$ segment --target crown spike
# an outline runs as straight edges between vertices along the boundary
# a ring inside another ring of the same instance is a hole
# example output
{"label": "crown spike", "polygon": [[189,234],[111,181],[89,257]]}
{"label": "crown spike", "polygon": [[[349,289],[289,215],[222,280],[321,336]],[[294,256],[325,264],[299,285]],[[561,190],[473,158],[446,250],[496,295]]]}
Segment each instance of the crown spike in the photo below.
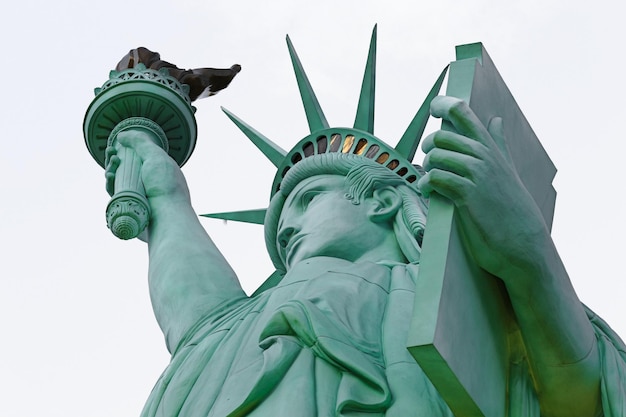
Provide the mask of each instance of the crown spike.
{"label": "crown spike", "polygon": [[221,107],[222,110],[257,147],[277,168],[279,167],[287,153],[281,148],[269,139],[244,122],[232,113],[223,107]]}
{"label": "crown spike", "polygon": [[311,134],[312,132],[329,128],[329,126],[304,70],[291,41],[288,35],[286,39],[293,66],[305,111]]}
{"label": "crown spike", "polygon": [[247,210],[231,212],[216,213],[206,214],[201,214],[200,216],[204,217],[235,221],[248,223],[259,224],[263,224],[265,216],[267,209],[254,209],[252,210]]}
{"label": "crown spike", "polygon": [[373,134],[374,124],[375,85],[376,73],[376,54],[377,32],[377,25],[375,25],[372,32],[370,46],[359,99],[356,116],[353,128],[366,131]]}
{"label": "crown spike", "polygon": [[407,159],[407,160],[412,161],[414,157],[430,115],[430,104],[433,98],[438,95],[448,69],[447,65],[438,78],[410,124],[395,148],[395,150]]}

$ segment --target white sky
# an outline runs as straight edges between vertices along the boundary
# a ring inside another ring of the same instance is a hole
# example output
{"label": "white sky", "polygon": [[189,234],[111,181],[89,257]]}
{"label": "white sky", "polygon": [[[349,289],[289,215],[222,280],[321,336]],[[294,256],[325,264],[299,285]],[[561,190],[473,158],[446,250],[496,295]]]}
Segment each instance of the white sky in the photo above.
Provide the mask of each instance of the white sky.
{"label": "white sky", "polygon": [[[371,29],[378,22],[377,136],[395,144],[444,65],[454,58],[454,45],[482,41],[559,171],[554,185],[559,193],[553,235],[580,298],[607,320],[622,336],[626,335],[625,274],[621,267],[626,229],[623,179],[625,99],[623,5],[615,1],[409,1],[252,1],[165,0],[135,1],[11,1],[0,13],[1,73],[0,232],[0,329],[0,417],[93,417],[138,415],[154,383],[169,359],[150,307],[147,288],[147,253],[141,241],[120,242],[106,229],[104,212],[108,197],[104,189],[103,171],[90,157],[83,142],[82,121],[95,89],[108,80],[108,72],[129,49],[142,45],[160,52],[164,59],[185,67],[242,65],[243,69],[228,90],[196,104],[200,137],[194,154],[184,169],[198,213],[264,207],[267,203],[274,169],[218,109],[222,104],[287,150],[308,132],[284,39],[289,32],[331,125],[352,125]],[[263,245],[261,227],[207,219],[202,222],[239,274],[246,289],[252,291],[272,270]]]}

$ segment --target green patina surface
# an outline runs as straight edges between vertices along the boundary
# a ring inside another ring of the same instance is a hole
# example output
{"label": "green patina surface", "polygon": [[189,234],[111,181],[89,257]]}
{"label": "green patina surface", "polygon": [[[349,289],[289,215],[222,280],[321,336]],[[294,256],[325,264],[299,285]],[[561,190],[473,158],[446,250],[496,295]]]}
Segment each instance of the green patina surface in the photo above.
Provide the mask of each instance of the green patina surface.
{"label": "green patina surface", "polygon": [[[115,182],[128,149],[143,162],[137,167],[149,205],[151,219],[144,238],[148,243],[150,259],[149,282],[154,311],[173,358],[150,395],[142,416],[494,416],[626,416],[626,348],[616,335],[578,301],[549,235],[554,199],[551,183],[555,170],[480,43],[457,48],[457,61],[451,65],[446,96],[436,97],[445,76],[443,72],[395,148],[374,136],[374,110],[376,34],[374,30],[353,128],[330,128],[289,38],[288,45],[311,132],[288,153],[227,110],[227,115],[277,168],[268,208],[208,216],[264,224],[267,248],[277,270],[253,296],[245,295],[233,271],[205,232],[191,206],[186,183],[178,165],[155,141],[154,130],[134,128],[121,131],[108,151],[107,177]],[[411,165],[429,115],[443,119],[443,128],[421,140],[426,157],[421,167]]]}

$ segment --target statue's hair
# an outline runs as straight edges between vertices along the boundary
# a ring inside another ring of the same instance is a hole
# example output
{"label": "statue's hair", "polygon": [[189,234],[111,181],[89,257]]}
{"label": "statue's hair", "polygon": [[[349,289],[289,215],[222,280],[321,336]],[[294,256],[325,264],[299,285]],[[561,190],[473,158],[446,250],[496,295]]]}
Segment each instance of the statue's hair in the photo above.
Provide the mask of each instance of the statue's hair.
{"label": "statue's hair", "polygon": [[288,195],[301,181],[307,178],[319,175],[338,175],[346,178],[346,198],[357,204],[367,198],[372,197],[375,190],[387,186],[391,186],[398,190],[402,199],[402,210],[398,211],[394,224],[394,231],[400,247],[406,258],[411,262],[418,262],[421,250],[421,244],[426,221],[427,204],[418,189],[387,168],[373,161],[356,155],[336,153],[328,153],[312,156],[301,161],[287,172],[281,184],[281,189],[275,194],[270,203],[265,220],[265,237],[267,249],[274,264],[278,270],[285,271],[285,266],[278,253],[276,240],[279,218]]}

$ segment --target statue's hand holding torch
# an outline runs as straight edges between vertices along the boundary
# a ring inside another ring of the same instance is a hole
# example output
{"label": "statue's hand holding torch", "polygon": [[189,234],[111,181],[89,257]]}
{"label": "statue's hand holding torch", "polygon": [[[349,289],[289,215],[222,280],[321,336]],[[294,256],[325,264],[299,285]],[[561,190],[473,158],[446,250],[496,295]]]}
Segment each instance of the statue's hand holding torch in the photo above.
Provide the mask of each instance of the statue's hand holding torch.
{"label": "statue's hand holding torch", "polygon": [[142,161],[133,149],[120,143],[117,136],[124,132],[138,131],[164,150],[181,166],[187,161],[193,150],[196,139],[196,124],[194,114],[195,109],[191,106],[187,87],[168,75],[168,70],[158,71],[147,69],[142,65],[121,72],[113,71],[108,82],[101,88],[96,90],[96,97],[87,111],[84,124],[84,132],[87,146],[94,159],[106,170],[107,180],[107,190],[112,196],[106,211],[107,225],[116,236],[122,239],[130,239],[138,236],[146,227],[150,218],[150,209],[141,177],[141,169]]}
{"label": "statue's hand holding torch", "polygon": [[116,236],[122,239],[126,239],[138,236],[147,227],[150,217],[150,207],[144,187],[141,170],[143,161],[133,148],[123,141],[123,136],[138,136],[158,146],[167,152],[169,147],[166,136],[157,124],[148,119],[133,117],[121,122],[110,135],[106,152],[106,190],[113,197],[107,206],[106,213],[107,225]]}
{"label": "statue's hand holding torch", "polygon": [[120,143],[117,136],[124,132],[140,132],[165,151],[180,167],[188,160],[195,146],[197,131],[194,115],[195,109],[190,103],[195,99],[210,96],[227,87],[242,67],[236,64],[227,69],[205,68],[186,70],[160,59],[160,54],[141,47],[131,50],[118,64],[115,71],[111,71],[108,81],[100,88],[96,89],[96,96],[87,111],[84,123],[84,133],[86,144],[92,156],[106,170],[108,191],[112,198],[107,207],[106,217],[108,226],[116,236],[122,239],[130,239],[138,236],[146,227],[150,218],[150,209],[141,177],[141,160],[133,149]]}

